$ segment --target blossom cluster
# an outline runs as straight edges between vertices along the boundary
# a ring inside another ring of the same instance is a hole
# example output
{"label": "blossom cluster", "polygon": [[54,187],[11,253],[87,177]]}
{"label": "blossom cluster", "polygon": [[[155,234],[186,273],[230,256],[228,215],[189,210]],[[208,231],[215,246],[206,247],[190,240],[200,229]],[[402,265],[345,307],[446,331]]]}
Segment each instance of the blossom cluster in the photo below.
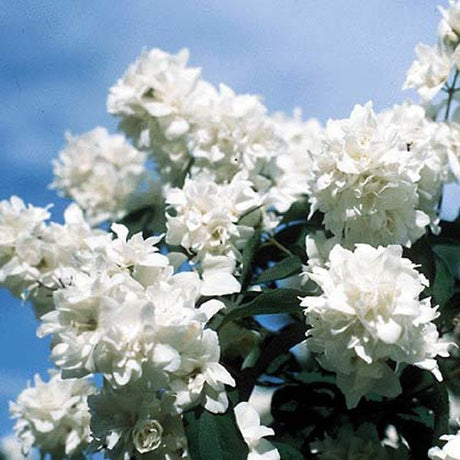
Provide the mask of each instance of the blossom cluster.
{"label": "blossom cluster", "polygon": [[408,103],[377,114],[373,111],[372,103],[362,106],[356,106],[348,119],[329,121],[325,130],[322,148],[312,155],[311,177],[308,182],[311,207],[311,216],[317,209],[324,214],[324,226],[346,247],[352,248],[355,243],[368,243],[374,246],[393,244],[409,246],[423,235],[428,224],[436,233],[439,220],[437,210],[443,185],[450,180],[447,162],[449,145],[448,130],[440,132],[438,125],[426,119],[424,109],[417,105]]}
{"label": "blossom cluster", "polygon": [[22,445],[22,449],[25,455],[29,454],[31,447],[38,445],[43,454],[51,453],[55,456],[63,457],[76,455],[80,453],[86,448],[90,438],[89,422],[90,418],[87,402],[87,397],[95,392],[96,388],[86,379],[62,379],[58,372],[52,371],[49,382],[43,382],[38,374],[35,375],[34,386],[26,389],[19,395],[17,402],[11,404],[10,410],[12,417],[19,419],[15,426],[15,432]]}
{"label": "blossom cluster", "polygon": [[425,101],[431,101],[441,89],[447,81],[453,69],[458,72],[460,48],[457,47],[460,42],[460,8],[458,3],[454,0],[449,0],[449,8],[447,9],[440,7],[442,18],[439,23],[438,28],[438,43],[433,46],[419,43],[416,48],[417,59],[413,63],[408,72],[404,87],[407,88],[416,88],[419,95]]}
{"label": "blossom cluster", "polygon": [[128,144],[122,135],[110,135],[105,128],[98,127],[91,131],[80,136],[75,137],[67,134],[67,146],[60,153],[58,159],[54,161],[54,171],[55,179],[52,185],[74,201],[85,211],[88,221],[94,225],[110,219],[115,220],[122,218],[133,206],[145,177],[146,173],[146,154]]}
{"label": "blossom cluster", "polygon": [[[67,143],[54,162],[54,188],[73,201],[65,211],[63,223],[49,222],[51,208],[27,205],[18,197],[0,201],[0,284],[33,306],[38,322],[37,336],[51,338],[51,358],[55,367],[46,383],[38,376],[10,407],[24,455],[34,448],[57,459],[101,452],[108,458],[118,460],[209,458],[209,437],[220,437],[215,448],[245,448],[249,460],[278,460],[295,431],[300,438],[287,445],[299,455],[319,458],[409,458],[410,437],[404,438],[404,421],[419,414],[404,398],[404,371],[428,371],[440,382],[446,376],[438,358],[448,358],[452,337],[444,336],[443,307],[453,295],[453,277],[446,263],[429,245],[445,244],[439,211],[444,186],[460,178],[460,125],[449,119],[460,59],[460,2],[452,0],[442,16],[437,47],[420,45],[404,86],[417,88],[423,103],[406,102],[376,113],[371,102],[355,106],[348,118],[328,121],[324,127],[314,119],[304,120],[299,108],[290,116],[280,113],[270,114],[259,96],[236,93],[223,83],[217,87],[201,78],[201,69],[189,66],[187,49],[172,55],[159,49],[145,50],[108,92],[107,110],[118,119],[120,134],[110,134],[100,127],[78,136],[67,135]],[[272,403],[273,427],[261,423],[261,416],[247,400],[257,384],[276,388]],[[361,420],[377,402],[391,399],[406,411],[400,419],[372,418]],[[304,396],[284,404],[282,390],[300,388],[310,396],[321,386],[320,404],[337,390],[341,398],[319,409]],[[458,436],[441,438],[448,444],[428,451],[432,459],[454,458]],[[281,331],[272,331],[258,315],[283,312]],[[428,256],[415,260],[413,251],[425,236]],[[443,86],[449,97],[439,105],[428,105]],[[324,417],[320,421],[298,419],[307,404],[306,417]],[[396,432],[393,440],[381,439],[387,430]],[[435,120],[444,106],[447,114],[442,122]],[[302,342],[296,356],[287,349]]]}
{"label": "blossom cluster", "polygon": [[318,284],[322,291],[320,296],[309,296],[304,298],[301,305],[306,307],[305,314],[311,328],[308,332],[308,343],[311,350],[316,353],[322,366],[337,373],[337,384],[344,394],[349,407],[355,407],[363,396],[372,392],[389,397],[396,397],[401,391],[398,375],[389,364],[394,362],[397,370],[404,362],[432,371],[438,379],[442,379],[435,359],[437,355],[448,356],[448,343],[441,342],[436,327],[432,321],[439,315],[435,308],[431,307],[429,298],[418,300],[427,283],[426,278],[417,271],[409,259],[403,258],[401,246],[375,247],[360,243],[353,252],[337,245],[331,250],[325,268],[314,266],[309,277]]}

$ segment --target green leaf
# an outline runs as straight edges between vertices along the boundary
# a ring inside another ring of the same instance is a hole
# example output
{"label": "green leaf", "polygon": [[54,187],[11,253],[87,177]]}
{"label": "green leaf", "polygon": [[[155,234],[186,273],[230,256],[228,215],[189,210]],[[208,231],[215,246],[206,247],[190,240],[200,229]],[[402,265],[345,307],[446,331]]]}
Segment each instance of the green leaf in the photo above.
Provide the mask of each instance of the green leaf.
{"label": "green leaf", "polygon": [[283,218],[279,224],[285,224],[294,221],[303,221],[307,222],[307,217],[310,210],[310,206],[307,199],[301,201],[293,203],[289,209],[285,212]]}
{"label": "green leaf", "polygon": [[447,238],[449,238],[458,242],[460,242],[460,217],[456,217],[458,218],[456,220],[452,222],[448,221],[442,221],[440,222],[441,230],[441,236]]}
{"label": "green leaf", "polygon": [[451,240],[445,239],[441,239],[433,245],[434,251],[445,260],[449,267],[454,278],[459,278],[460,272],[460,243]]}
{"label": "green leaf", "polygon": [[408,442],[414,452],[414,458],[426,458],[420,455],[427,452],[428,448],[435,445],[442,434],[448,433],[449,411],[449,404],[448,395],[445,383],[439,383],[430,372],[416,368],[409,365],[404,371],[401,377],[401,382],[403,389],[403,394],[398,398],[408,406],[403,413],[399,413],[393,423]]}
{"label": "green leaf", "polygon": [[427,459],[427,451],[435,444],[432,437],[433,431],[423,423],[418,421],[408,420],[398,415],[396,415],[392,422],[395,426],[397,430],[409,444],[411,456],[412,459]]}
{"label": "green leaf", "polygon": [[398,414],[398,417],[404,420],[411,421],[419,423],[423,423],[426,427],[432,430],[434,429],[434,415],[432,410],[424,406],[420,406],[416,407],[410,408],[410,412]]}
{"label": "green leaf", "polygon": [[436,268],[435,263],[435,256],[430,243],[426,235],[418,240],[413,244],[411,248],[404,248],[404,257],[408,257],[412,262],[420,266],[418,270],[426,276],[429,281],[431,286],[433,282]]}
{"label": "green leaf", "polygon": [[164,205],[159,203],[155,206],[147,206],[133,211],[120,220],[119,223],[125,225],[129,230],[129,235],[130,237],[135,234],[141,232],[143,233],[144,237],[150,236],[155,233],[161,233],[165,230],[164,215]]}
{"label": "green leaf", "polygon": [[300,271],[302,267],[302,263],[299,257],[294,255],[286,258],[281,261],[275,265],[267,269],[259,275],[254,284],[264,283],[270,281],[280,280],[288,277]]}
{"label": "green leaf", "polygon": [[449,401],[447,389],[446,384],[442,382],[437,385],[433,400],[433,404],[432,408],[434,413],[434,442],[436,442],[441,435],[448,433],[449,427]]}
{"label": "green leaf", "polygon": [[288,444],[284,443],[276,442],[272,442],[272,443],[278,450],[281,457],[281,460],[302,460],[304,459],[303,454],[296,449]]}
{"label": "green leaf", "polygon": [[225,414],[214,414],[201,409],[198,409],[184,414],[184,422],[189,450],[192,460],[247,460],[248,448],[236,424],[234,414],[232,409],[227,410]]}
{"label": "green leaf", "polygon": [[263,292],[250,302],[239,306],[228,312],[217,327],[219,329],[224,325],[230,321],[257,315],[272,314],[300,313],[304,310],[300,305],[299,297],[307,296],[307,293],[293,289],[279,288]]}
{"label": "green leaf", "polygon": [[441,310],[447,303],[454,294],[454,278],[451,272],[450,268],[445,260],[435,252],[435,274],[434,279],[431,290],[435,302],[440,306]]}
{"label": "green leaf", "polygon": [[243,290],[247,286],[250,281],[251,272],[252,266],[252,261],[254,254],[258,247],[260,243],[260,231],[258,228],[247,243],[242,252],[242,267],[241,282]]}
{"label": "green leaf", "polygon": [[240,397],[240,400],[247,400],[249,397],[259,376],[264,373],[276,357],[289,352],[292,347],[305,340],[306,326],[304,321],[297,321],[287,325],[281,329],[275,334],[268,336],[264,341],[260,347],[261,351],[260,355],[253,368],[245,368],[240,374],[235,376]]}

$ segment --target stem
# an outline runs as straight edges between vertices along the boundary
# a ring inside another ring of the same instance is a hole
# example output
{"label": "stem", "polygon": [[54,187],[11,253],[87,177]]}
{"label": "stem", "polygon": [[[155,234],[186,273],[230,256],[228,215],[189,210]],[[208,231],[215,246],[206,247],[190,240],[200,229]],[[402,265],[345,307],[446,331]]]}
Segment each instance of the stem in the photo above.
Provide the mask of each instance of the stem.
{"label": "stem", "polygon": [[293,254],[290,250],[273,238],[270,238],[266,241],[269,242],[275,246],[283,252],[290,256],[293,256]]}
{"label": "stem", "polygon": [[456,82],[459,75],[459,71],[458,68],[455,72],[451,86],[448,86],[447,90],[448,96],[445,114],[444,119],[444,121],[448,121],[449,114],[453,96],[456,90],[455,87]]}

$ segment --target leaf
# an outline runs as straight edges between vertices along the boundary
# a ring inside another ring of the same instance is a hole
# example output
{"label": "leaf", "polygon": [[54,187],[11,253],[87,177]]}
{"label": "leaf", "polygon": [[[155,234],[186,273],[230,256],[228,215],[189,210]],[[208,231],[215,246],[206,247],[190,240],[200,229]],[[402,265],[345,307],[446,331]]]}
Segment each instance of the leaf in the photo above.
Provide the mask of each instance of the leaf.
{"label": "leaf", "polygon": [[286,258],[272,267],[267,269],[259,275],[254,284],[264,283],[270,281],[280,280],[288,277],[300,271],[302,267],[302,263],[299,257],[294,255]]}
{"label": "leaf", "polygon": [[284,443],[276,442],[272,442],[273,445],[277,448],[281,458],[281,460],[303,460],[304,458],[303,454],[293,447],[288,444]]}
{"label": "leaf", "polygon": [[436,267],[435,266],[435,256],[429,241],[426,235],[418,240],[413,244],[411,248],[404,248],[404,257],[408,257],[412,262],[420,266],[418,270],[426,276],[430,283],[430,287],[432,284],[434,279]]}
{"label": "leaf", "polygon": [[440,306],[441,310],[447,303],[454,294],[454,278],[448,265],[446,261],[442,257],[435,253],[435,274],[434,279],[431,290],[435,302]]}
{"label": "leaf", "polygon": [[440,223],[441,229],[441,235],[446,238],[449,238],[458,242],[460,242],[460,217],[456,217],[458,218],[455,221],[451,222],[442,220]]}
{"label": "leaf", "polygon": [[294,221],[303,221],[307,222],[307,217],[310,210],[310,206],[307,199],[293,203],[289,209],[284,213],[283,218],[279,224],[285,224]]}
{"label": "leaf", "polygon": [[247,243],[242,252],[242,271],[241,278],[242,290],[246,287],[250,281],[251,270],[252,266],[252,261],[254,254],[260,243],[260,231],[261,230],[257,229]]}
{"label": "leaf", "polygon": [[235,376],[241,400],[247,400],[249,397],[259,376],[264,373],[276,357],[289,352],[292,347],[305,340],[306,326],[304,322],[297,321],[286,326],[281,329],[275,334],[270,336],[264,341],[260,347],[261,351],[260,355],[253,368],[244,369],[239,375]]}
{"label": "leaf", "polygon": [[460,278],[460,243],[451,240],[445,239],[439,239],[433,246],[434,251],[443,258],[449,267],[454,278]]}
{"label": "leaf", "polygon": [[160,233],[164,231],[165,224],[164,223],[164,209],[162,204],[156,207],[154,206],[147,206],[133,211],[120,220],[119,223],[125,225],[129,230],[129,234],[130,238],[134,234],[142,232],[145,238],[155,233]]}
{"label": "leaf", "polygon": [[193,460],[246,460],[249,451],[236,424],[233,409],[229,409],[225,414],[214,414],[201,409],[184,413],[184,422],[190,455]]}
{"label": "leaf", "polygon": [[411,420],[407,420],[397,415],[392,421],[398,431],[407,442],[410,448],[411,456],[410,458],[417,459],[427,459],[427,452],[434,444],[432,441],[433,437],[432,436],[433,431],[423,423]]}
{"label": "leaf", "polygon": [[289,384],[280,388],[274,393],[271,403],[271,413],[276,422],[286,424],[297,430],[307,426],[315,425],[318,430],[321,424],[321,420],[329,417],[336,409],[345,410],[345,401],[343,396],[334,383],[318,382],[309,384]]}
{"label": "leaf", "polygon": [[[449,403],[446,385],[438,382],[430,372],[409,366],[404,371],[401,377],[401,382],[403,389],[403,394],[398,398],[408,407],[401,413],[397,414],[393,421],[396,427],[408,442],[415,458],[427,458],[423,455],[432,446],[436,444],[442,434],[448,433],[449,409]],[[426,416],[432,413],[432,418]]]}
{"label": "leaf", "polygon": [[445,383],[441,382],[436,387],[435,395],[434,395],[432,408],[434,413],[434,442],[436,442],[441,435],[448,433],[449,427],[449,401],[447,389]]}
{"label": "leaf", "polygon": [[419,406],[411,408],[410,412],[398,414],[398,417],[404,420],[416,422],[421,423],[432,430],[434,429],[434,415],[432,410],[427,408],[424,406]]}
{"label": "leaf", "polygon": [[300,313],[304,310],[300,305],[299,297],[308,295],[304,292],[292,289],[283,288],[279,288],[263,292],[250,302],[239,306],[228,312],[216,329],[222,328],[227,323],[234,320],[257,315],[270,314]]}

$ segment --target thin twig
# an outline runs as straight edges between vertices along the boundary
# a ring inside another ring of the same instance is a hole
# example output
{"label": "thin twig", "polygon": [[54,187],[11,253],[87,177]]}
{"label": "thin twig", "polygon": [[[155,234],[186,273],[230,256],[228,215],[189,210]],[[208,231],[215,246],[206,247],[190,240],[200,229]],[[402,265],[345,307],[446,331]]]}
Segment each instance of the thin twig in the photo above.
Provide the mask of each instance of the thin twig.
{"label": "thin twig", "polygon": [[447,90],[448,96],[445,114],[444,119],[444,121],[448,121],[450,109],[454,93],[456,92],[456,88],[455,87],[457,79],[459,75],[459,73],[458,68],[455,72],[453,80],[452,85],[447,87]]}

